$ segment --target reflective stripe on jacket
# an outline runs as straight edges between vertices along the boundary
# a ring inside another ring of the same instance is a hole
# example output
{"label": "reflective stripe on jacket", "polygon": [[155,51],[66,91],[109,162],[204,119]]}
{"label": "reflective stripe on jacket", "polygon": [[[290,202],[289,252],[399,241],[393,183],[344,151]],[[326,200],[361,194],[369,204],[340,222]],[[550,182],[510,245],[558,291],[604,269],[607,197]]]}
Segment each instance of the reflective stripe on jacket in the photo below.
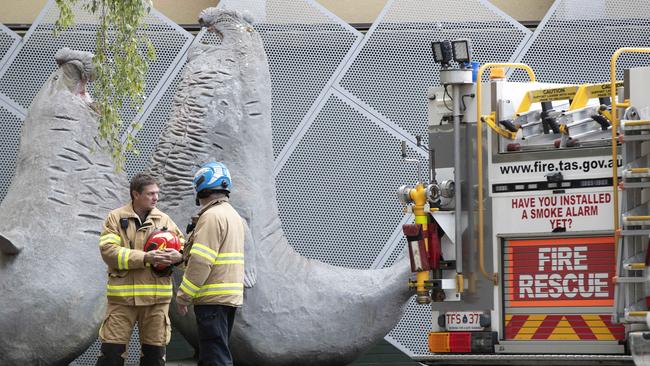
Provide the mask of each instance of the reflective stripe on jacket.
{"label": "reflective stripe on jacket", "polygon": [[112,211],[105,220],[104,225],[99,241],[99,245],[102,257],[108,267],[108,276],[107,293],[108,301],[112,303],[136,306],[171,302],[173,292],[170,276],[161,276],[155,273],[148,264],[144,263],[144,246],[148,237],[155,231],[165,228],[173,232],[184,242],[183,235],[174,222],[165,214],[154,208],[149,214],[144,222],[140,225],[140,220],[130,203],[122,207]]}
{"label": "reflective stripe on jacket", "polygon": [[239,307],[243,304],[244,256],[244,224],[242,219],[236,211],[228,202],[228,198],[224,196],[214,200],[201,209],[196,225],[188,240],[186,255],[188,259],[186,269],[177,296],[181,301],[198,305],[216,304]]}

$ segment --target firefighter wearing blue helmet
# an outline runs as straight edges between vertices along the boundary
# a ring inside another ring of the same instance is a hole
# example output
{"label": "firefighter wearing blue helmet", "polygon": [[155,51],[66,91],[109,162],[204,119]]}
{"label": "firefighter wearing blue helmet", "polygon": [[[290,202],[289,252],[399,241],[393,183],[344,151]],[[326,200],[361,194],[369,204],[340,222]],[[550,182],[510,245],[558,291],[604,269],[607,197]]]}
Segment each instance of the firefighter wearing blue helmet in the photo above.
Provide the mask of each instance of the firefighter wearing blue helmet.
{"label": "firefighter wearing blue helmet", "polygon": [[227,344],[235,318],[236,309],[243,304],[244,256],[244,224],[242,219],[229,202],[229,195],[232,189],[232,180],[228,168],[221,162],[210,162],[201,166],[194,176],[193,183],[197,202],[201,207],[198,216],[193,218],[194,229],[190,232],[185,252],[187,267],[177,294],[176,302],[180,315],[186,315],[189,304],[193,304],[199,338],[199,365],[232,365],[232,357]]}
{"label": "firefighter wearing blue helmet", "polygon": [[230,192],[232,185],[231,177],[228,168],[223,163],[217,162],[210,162],[203,165],[195,174],[193,181],[193,185],[197,195],[203,191],[207,191],[222,190]]}

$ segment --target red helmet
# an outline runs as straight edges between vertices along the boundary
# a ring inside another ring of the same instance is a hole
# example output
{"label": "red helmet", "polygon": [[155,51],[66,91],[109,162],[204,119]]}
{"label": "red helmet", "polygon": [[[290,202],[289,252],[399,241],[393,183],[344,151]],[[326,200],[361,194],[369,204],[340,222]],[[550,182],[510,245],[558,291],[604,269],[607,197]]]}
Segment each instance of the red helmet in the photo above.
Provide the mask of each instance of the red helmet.
{"label": "red helmet", "polygon": [[[152,233],[147,240],[145,244],[144,249],[146,252],[154,250],[159,250],[172,249],[180,251],[182,247],[180,240],[177,235],[172,232],[165,230],[160,230]],[[164,265],[155,265],[154,269],[158,271],[162,271],[170,266]]]}

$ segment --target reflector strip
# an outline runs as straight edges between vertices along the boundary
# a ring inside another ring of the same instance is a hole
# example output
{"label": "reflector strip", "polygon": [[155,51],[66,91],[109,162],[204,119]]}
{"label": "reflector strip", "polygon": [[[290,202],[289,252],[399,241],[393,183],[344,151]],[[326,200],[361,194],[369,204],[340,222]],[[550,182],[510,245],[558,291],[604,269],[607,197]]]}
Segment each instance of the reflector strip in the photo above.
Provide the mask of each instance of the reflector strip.
{"label": "reflector strip", "polygon": [[194,243],[190,252],[190,255],[197,255],[202,257],[208,260],[209,262],[214,263],[214,262],[218,256],[218,253],[210,248],[204,245],[198,243]]}
{"label": "reflector strip", "polygon": [[130,249],[124,248],[120,248],[118,252],[118,270],[127,270],[129,269],[128,265],[128,261],[130,252]]}
{"label": "reflector strip", "polygon": [[624,325],[612,324],[610,320],[611,315],[588,314],[584,315],[573,314],[569,315],[554,314],[550,315],[537,314],[529,315],[519,315],[507,314],[505,318],[506,322],[505,331],[505,339],[510,340],[555,340],[604,341],[621,340],[625,338]]}
{"label": "reflector strip", "polygon": [[111,244],[120,245],[121,243],[121,239],[118,235],[114,234],[106,234],[102,236],[101,235],[99,245],[100,247],[104,245],[105,244]]}
{"label": "reflector strip", "polygon": [[152,284],[150,285],[107,285],[107,296],[121,297],[144,296],[159,296],[172,297],[172,285],[160,285]]}

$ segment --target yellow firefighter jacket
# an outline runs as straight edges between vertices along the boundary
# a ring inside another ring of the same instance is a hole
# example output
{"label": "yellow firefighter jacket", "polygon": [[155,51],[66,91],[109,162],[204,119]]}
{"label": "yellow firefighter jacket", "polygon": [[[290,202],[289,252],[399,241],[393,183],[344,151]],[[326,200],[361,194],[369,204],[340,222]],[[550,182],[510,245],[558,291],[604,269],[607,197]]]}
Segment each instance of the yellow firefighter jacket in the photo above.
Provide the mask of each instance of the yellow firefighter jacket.
{"label": "yellow firefighter jacket", "polygon": [[241,217],[228,202],[228,197],[222,196],[212,201],[200,210],[196,225],[189,237],[185,252],[188,257],[184,276],[177,294],[177,301],[184,304],[191,303],[198,305],[223,305],[237,307],[243,305],[244,255],[244,224]]}
{"label": "yellow firefighter jacket", "polygon": [[184,243],[183,235],[173,221],[166,214],[155,208],[150,212],[145,221],[141,223],[139,217],[134,211],[131,203],[110,212],[104,224],[100,239],[99,245],[102,257],[108,266],[108,274],[107,295],[109,303],[137,306],[143,306],[171,302],[172,292],[171,276],[162,276],[155,273],[148,263],[144,264],[144,246],[149,236],[154,232],[165,228],[179,236],[180,242]]}

